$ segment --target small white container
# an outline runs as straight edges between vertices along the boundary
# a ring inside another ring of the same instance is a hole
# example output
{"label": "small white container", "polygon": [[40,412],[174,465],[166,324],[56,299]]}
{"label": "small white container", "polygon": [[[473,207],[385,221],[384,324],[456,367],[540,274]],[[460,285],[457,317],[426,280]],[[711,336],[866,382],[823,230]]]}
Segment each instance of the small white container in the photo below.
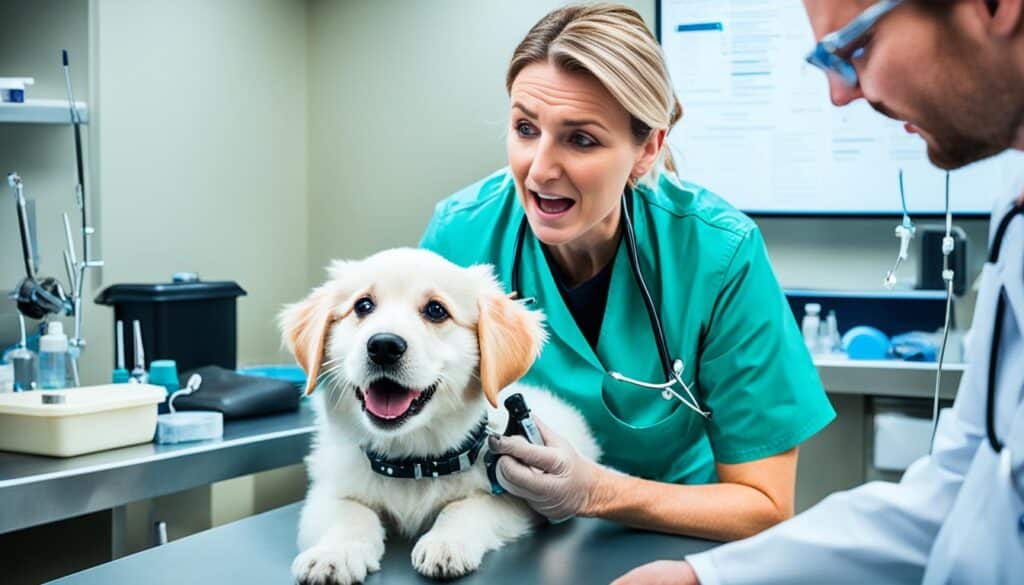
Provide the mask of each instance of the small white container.
{"label": "small white container", "polygon": [[48,324],[47,333],[40,338],[39,366],[40,370],[40,387],[44,389],[61,389],[67,386],[68,337],[64,334],[62,324],[59,320]]}
{"label": "small white container", "polygon": [[0,395],[0,450],[61,457],[66,457],[152,441],[156,427],[157,405],[165,399],[166,392],[163,387],[148,385],[127,385],[122,384],[47,391],[33,391]]}
{"label": "small white container", "polygon": [[821,320],[820,315],[821,309],[821,305],[817,303],[809,303],[805,305],[805,314],[802,321],[802,333],[805,344],[812,355],[818,354],[820,350],[819,341],[819,331]]}

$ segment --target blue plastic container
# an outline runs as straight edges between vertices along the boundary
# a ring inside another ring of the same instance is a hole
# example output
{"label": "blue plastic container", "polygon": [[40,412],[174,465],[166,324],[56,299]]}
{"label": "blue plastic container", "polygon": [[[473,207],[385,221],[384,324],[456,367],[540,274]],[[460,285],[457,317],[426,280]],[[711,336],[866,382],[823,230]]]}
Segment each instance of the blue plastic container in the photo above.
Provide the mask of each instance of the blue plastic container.
{"label": "blue plastic container", "polygon": [[304,389],[306,382],[306,375],[302,368],[296,365],[290,364],[272,364],[264,365],[250,366],[236,369],[239,374],[265,377],[282,380],[290,382],[300,389]]}

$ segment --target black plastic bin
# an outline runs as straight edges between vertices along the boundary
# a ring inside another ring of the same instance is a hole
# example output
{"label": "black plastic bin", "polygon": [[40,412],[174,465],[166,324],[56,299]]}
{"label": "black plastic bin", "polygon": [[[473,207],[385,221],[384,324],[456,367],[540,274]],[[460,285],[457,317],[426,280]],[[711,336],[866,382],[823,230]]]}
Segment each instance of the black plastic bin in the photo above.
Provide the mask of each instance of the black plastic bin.
{"label": "black plastic bin", "polygon": [[157,284],[117,284],[104,289],[96,299],[97,304],[112,306],[114,310],[114,328],[116,341],[116,321],[124,322],[125,358],[126,368],[130,371],[134,365],[133,320],[140,320],[147,370],[150,362],[159,359],[172,359],[176,361],[178,373],[208,365],[215,365],[234,370],[237,364],[237,323],[236,298],[247,293],[234,281],[207,282],[196,279]]}

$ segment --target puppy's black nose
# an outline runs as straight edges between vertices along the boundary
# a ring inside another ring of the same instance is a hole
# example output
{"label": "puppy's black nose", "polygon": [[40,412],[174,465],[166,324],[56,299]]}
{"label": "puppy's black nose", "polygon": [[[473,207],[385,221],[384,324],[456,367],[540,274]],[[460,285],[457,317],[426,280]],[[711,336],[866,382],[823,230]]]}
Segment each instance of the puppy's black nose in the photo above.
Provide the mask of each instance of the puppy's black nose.
{"label": "puppy's black nose", "polygon": [[367,343],[367,349],[368,355],[373,362],[379,365],[385,366],[394,365],[407,349],[407,345],[404,339],[397,335],[389,333],[378,333],[370,337]]}

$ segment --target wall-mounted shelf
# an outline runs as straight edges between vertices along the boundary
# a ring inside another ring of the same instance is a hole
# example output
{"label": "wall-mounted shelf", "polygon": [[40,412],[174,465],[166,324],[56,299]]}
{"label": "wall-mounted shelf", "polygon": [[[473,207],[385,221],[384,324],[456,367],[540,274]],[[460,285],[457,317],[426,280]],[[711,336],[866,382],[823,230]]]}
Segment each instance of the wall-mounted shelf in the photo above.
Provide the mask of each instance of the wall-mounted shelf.
{"label": "wall-mounted shelf", "polygon": [[[0,123],[56,124],[71,124],[71,118],[67,100],[57,99],[30,99],[22,103],[0,103]],[[88,123],[89,117],[86,102],[77,101],[76,106],[81,118],[82,123]]]}

